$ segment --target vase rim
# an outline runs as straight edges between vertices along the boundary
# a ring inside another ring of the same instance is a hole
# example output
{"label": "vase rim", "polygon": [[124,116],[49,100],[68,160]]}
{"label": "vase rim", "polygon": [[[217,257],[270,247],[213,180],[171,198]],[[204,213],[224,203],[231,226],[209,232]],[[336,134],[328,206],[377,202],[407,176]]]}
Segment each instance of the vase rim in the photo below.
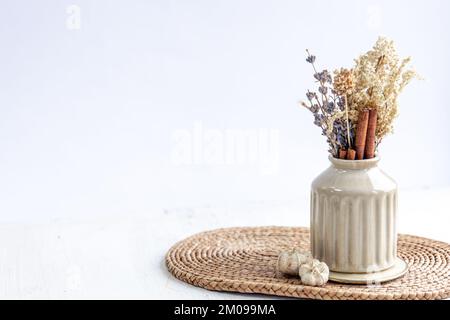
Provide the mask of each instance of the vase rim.
{"label": "vase rim", "polygon": [[329,159],[332,164],[337,168],[342,169],[365,169],[377,166],[377,165],[379,161],[380,160],[378,156],[375,157],[370,159],[356,160],[349,160],[336,158],[331,155],[329,155]]}

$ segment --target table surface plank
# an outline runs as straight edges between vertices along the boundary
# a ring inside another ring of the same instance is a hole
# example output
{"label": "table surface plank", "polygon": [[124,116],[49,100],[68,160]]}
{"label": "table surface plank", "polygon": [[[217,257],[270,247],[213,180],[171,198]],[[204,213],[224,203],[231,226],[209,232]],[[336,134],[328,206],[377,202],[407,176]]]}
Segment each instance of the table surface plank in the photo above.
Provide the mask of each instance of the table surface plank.
{"label": "table surface plank", "polygon": [[[188,285],[172,277],[167,271],[164,264],[164,255],[172,244],[194,233],[222,227],[270,225],[308,226],[308,203],[259,203],[223,208],[210,207],[163,209],[137,216],[118,216],[81,221],[75,220],[53,220],[40,223],[0,223],[0,298],[5,299],[199,299],[222,299],[271,298],[267,296],[213,292]],[[448,231],[450,188],[402,191],[400,195],[398,231],[450,242],[450,235]]]}

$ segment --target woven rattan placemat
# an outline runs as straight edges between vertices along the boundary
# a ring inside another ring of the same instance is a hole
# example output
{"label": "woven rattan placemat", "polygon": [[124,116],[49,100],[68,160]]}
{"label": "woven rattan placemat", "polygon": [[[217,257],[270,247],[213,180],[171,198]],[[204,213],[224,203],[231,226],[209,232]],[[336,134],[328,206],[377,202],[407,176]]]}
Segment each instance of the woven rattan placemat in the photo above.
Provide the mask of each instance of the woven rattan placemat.
{"label": "woven rattan placemat", "polygon": [[314,287],[302,285],[299,279],[286,277],[276,272],[277,257],[280,251],[299,247],[309,250],[309,229],[288,227],[249,227],[220,229],[197,234],[175,244],[166,255],[166,263],[169,270],[175,277],[188,283],[211,290],[266,294],[281,296],[317,299],[442,299],[450,296],[450,244],[410,235],[398,235],[398,254],[410,266],[407,274],[400,278],[380,285],[348,285],[329,282],[323,287]]}

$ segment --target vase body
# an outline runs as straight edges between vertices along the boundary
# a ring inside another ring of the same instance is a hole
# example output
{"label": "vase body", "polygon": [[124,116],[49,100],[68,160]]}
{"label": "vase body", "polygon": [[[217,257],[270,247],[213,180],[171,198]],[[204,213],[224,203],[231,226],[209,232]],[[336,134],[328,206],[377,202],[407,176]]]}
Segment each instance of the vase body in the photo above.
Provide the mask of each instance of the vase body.
{"label": "vase body", "polygon": [[311,198],[311,215],[310,219],[311,227],[311,251],[314,257],[326,263],[331,271],[346,273],[365,273],[376,272],[387,269],[393,266],[396,260],[396,245],[397,241],[396,224],[397,200],[397,186],[394,180],[385,174],[378,166],[378,158],[363,160],[343,160],[330,157],[331,166],[316,178],[312,183]]}

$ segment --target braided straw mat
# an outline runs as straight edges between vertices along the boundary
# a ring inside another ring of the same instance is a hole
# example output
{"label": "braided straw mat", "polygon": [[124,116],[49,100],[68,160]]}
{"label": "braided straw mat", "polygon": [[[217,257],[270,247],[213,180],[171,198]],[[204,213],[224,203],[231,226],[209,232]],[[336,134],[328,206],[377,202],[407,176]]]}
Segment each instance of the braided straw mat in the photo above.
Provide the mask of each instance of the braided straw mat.
{"label": "braided straw mat", "polygon": [[450,244],[410,235],[398,235],[398,254],[409,266],[408,272],[401,278],[381,284],[373,285],[352,285],[329,282],[323,287],[314,287],[301,284],[300,279],[283,276],[276,271],[277,257],[281,251],[299,247],[309,251],[309,229],[289,227],[250,227],[246,228],[226,228],[196,234],[174,245],[166,255],[166,264],[170,272],[177,278],[193,285],[211,290],[247,293],[256,293],[281,296],[316,299],[334,299],[339,300],[362,299],[443,299],[450,296]]}

